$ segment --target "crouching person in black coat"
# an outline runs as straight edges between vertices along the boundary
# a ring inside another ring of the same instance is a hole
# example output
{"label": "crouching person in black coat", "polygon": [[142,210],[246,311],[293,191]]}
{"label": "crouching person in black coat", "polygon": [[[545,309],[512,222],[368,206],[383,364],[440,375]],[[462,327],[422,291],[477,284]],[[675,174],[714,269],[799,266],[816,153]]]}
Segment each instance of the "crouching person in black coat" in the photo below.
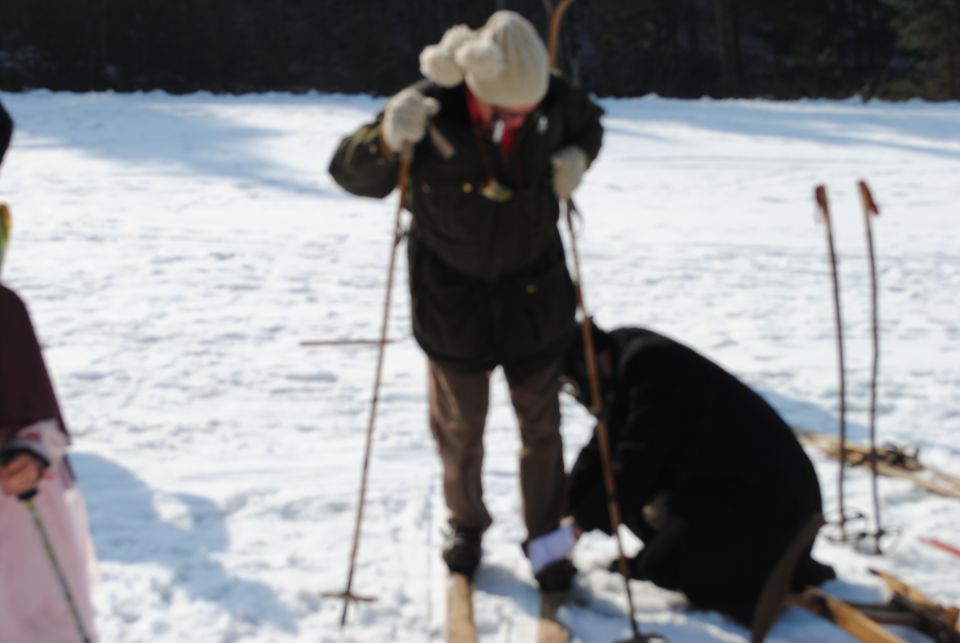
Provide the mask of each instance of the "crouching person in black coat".
{"label": "crouching person in black coat", "polygon": [[[683,592],[695,607],[722,611],[749,625],[765,581],[787,547],[814,515],[822,512],[821,493],[814,468],[788,426],[764,400],[742,382],[693,350],[654,332],[639,328],[623,328],[607,333],[594,328],[612,462],[623,521],[645,544],[630,564],[632,578],[646,579],[664,588]],[[595,435],[581,452],[570,475],[569,508],[578,527],[584,531],[596,529],[611,533],[598,444]],[[581,341],[568,352],[564,371],[580,402],[590,408],[590,389]],[[801,556],[791,583],[793,591],[835,577],[832,568],[812,560],[809,545]]]}

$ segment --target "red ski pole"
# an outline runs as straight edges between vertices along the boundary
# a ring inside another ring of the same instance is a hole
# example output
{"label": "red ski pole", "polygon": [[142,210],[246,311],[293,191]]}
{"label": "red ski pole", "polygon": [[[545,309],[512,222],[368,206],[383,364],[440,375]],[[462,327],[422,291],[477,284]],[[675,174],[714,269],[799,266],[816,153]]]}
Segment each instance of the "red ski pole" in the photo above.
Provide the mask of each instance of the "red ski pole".
{"label": "red ski pole", "polygon": [[839,449],[838,490],[840,541],[846,541],[846,521],[844,497],[844,475],[847,457],[846,448],[845,401],[845,374],[843,340],[843,328],[841,315],[840,292],[840,286],[832,224],[826,190],[822,184],[815,188],[815,196],[817,204],[820,208],[825,226],[828,252],[832,272],[835,330],[838,359],[839,393],[838,429]]}
{"label": "red ski pole", "polygon": [[924,543],[942,550],[955,556],[960,557],[960,548],[957,547],[938,539],[929,537],[923,537],[919,540]]}
{"label": "red ski pole", "polygon": [[879,211],[868,186],[864,181],[859,181],[858,185],[864,210],[865,228],[871,284],[872,354],[869,412],[869,425],[871,488],[874,512],[875,528],[874,538],[876,554],[882,554],[880,542],[883,531],[881,524],[878,484],[876,437],[876,407],[879,360],[879,323],[877,274],[872,229],[872,216],[879,216]]}

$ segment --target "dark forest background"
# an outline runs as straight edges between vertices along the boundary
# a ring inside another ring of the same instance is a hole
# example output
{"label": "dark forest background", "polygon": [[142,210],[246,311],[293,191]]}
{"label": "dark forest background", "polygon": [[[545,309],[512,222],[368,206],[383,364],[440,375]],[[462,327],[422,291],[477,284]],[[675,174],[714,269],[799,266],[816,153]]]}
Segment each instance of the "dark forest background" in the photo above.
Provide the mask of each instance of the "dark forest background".
{"label": "dark forest background", "polygon": [[[418,77],[418,54],[425,45],[438,41],[446,28],[459,22],[478,27],[500,7],[522,12],[546,35],[553,0],[0,0],[0,89],[114,90],[123,91],[161,89],[176,93],[206,90],[217,92],[306,91],[390,94]],[[562,29],[560,66],[591,92],[603,96],[637,96],[652,92],[672,97],[831,97],[960,99],[960,0],[576,0],[566,14]]]}

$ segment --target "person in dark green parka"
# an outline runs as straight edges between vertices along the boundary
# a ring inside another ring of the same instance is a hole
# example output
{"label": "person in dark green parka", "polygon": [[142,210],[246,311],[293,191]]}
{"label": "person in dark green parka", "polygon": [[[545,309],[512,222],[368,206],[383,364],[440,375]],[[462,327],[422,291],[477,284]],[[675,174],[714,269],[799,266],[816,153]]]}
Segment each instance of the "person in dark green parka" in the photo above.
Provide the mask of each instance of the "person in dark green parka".
{"label": "person in dark green parka", "polygon": [[[601,110],[586,94],[549,69],[546,49],[530,22],[512,11],[498,11],[477,31],[462,25],[450,28],[439,43],[426,48],[420,58],[423,80],[388,99],[384,111],[341,142],[330,164],[331,175],[343,188],[356,195],[383,199],[396,185],[404,141],[414,145],[406,207],[413,215],[408,237],[408,262],[414,336],[428,358],[431,427],[444,468],[444,489],[452,526],[443,557],[452,571],[472,575],[480,562],[482,532],[493,522],[481,497],[482,438],[488,404],[490,373],[498,366],[504,369],[521,432],[521,492],[528,539],[554,530],[563,514],[565,479],[559,424],[558,377],[562,354],[571,338],[576,302],[558,226],[560,203],[568,199],[599,152],[602,140]],[[542,585],[568,585],[574,571],[567,560],[537,576]],[[433,127],[452,147],[452,157],[426,132]]]}

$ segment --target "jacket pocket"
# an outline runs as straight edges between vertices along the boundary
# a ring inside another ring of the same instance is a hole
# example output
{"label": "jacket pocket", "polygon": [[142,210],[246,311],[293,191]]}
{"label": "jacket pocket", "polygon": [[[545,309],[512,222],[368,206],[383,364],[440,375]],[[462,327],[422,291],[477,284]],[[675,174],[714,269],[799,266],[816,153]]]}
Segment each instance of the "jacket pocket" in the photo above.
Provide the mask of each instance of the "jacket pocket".
{"label": "jacket pocket", "polygon": [[415,334],[423,349],[434,359],[469,366],[478,366],[489,363],[493,338],[489,321],[490,317],[489,292],[482,282],[460,275],[434,256],[432,251],[420,241],[411,240],[409,251],[413,324]]}
{"label": "jacket pocket", "polygon": [[576,298],[573,284],[564,261],[559,261],[543,272],[533,277],[514,281],[506,290],[503,300],[503,324],[501,330],[501,342],[505,364],[522,362],[539,355],[545,351],[556,350],[559,358],[559,353],[574,327]]}

